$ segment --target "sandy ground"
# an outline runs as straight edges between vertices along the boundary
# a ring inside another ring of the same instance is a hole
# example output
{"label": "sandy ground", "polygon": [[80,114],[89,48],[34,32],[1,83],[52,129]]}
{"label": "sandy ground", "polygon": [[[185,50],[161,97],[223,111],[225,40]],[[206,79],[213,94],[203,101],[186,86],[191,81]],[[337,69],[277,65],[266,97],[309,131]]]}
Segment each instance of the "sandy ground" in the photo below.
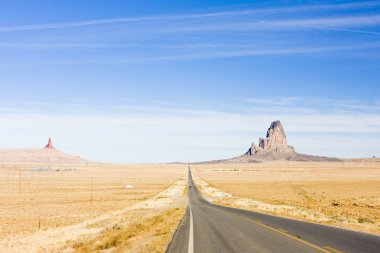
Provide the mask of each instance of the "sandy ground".
{"label": "sandy ground", "polygon": [[131,165],[125,166],[107,165],[70,167],[70,171],[57,167],[58,171],[35,171],[35,165],[13,166],[6,165],[0,168],[0,252],[51,252],[61,247],[65,248],[68,240],[72,241],[84,236],[96,235],[115,222],[121,220],[132,223],[135,217],[141,219],[155,215],[168,209],[183,208],[186,204],[183,194],[186,183],[186,166],[176,165]]}
{"label": "sandy ground", "polygon": [[380,159],[370,159],[345,162],[294,162],[282,161],[253,164],[231,164],[195,165],[194,179],[208,198],[217,203],[253,210],[316,222],[373,233],[380,234]]}

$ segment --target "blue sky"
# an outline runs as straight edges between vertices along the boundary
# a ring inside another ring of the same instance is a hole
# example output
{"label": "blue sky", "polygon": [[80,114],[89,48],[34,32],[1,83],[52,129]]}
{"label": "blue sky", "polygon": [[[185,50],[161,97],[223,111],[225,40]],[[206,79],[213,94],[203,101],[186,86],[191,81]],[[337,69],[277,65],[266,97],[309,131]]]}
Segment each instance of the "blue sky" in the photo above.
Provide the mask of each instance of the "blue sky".
{"label": "blue sky", "polygon": [[194,161],[225,158],[243,154],[252,142],[264,135],[271,121],[279,119],[283,122],[290,144],[303,153],[344,157],[367,157],[380,154],[380,1],[357,2],[351,1],[99,1],[16,1],[0,1],[0,132],[1,148],[40,147],[50,135],[61,150],[95,160],[114,162],[151,162]]}

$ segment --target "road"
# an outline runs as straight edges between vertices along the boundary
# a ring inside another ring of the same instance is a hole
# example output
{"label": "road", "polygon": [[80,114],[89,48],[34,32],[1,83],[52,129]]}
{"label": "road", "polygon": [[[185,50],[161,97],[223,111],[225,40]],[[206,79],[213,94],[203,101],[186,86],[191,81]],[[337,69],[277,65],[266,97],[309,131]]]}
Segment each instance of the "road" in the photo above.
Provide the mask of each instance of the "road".
{"label": "road", "polygon": [[327,253],[350,252],[374,252],[380,253],[380,237],[371,234],[363,233],[307,222],[270,215],[212,204],[204,199],[193,182],[190,169],[189,170],[189,205],[186,213],[179,226],[167,251],[170,253],[192,252],[199,253],[246,252],[323,252]]}

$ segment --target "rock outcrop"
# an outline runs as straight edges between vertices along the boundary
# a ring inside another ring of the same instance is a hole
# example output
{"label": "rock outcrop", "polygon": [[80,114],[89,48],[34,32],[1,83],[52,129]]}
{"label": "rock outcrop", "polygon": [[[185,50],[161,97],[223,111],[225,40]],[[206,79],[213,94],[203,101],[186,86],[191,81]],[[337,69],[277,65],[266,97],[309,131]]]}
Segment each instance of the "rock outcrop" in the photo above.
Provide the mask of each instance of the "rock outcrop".
{"label": "rock outcrop", "polygon": [[327,157],[315,156],[310,155],[300,154],[295,151],[293,147],[288,145],[285,132],[281,122],[277,120],[277,121],[272,122],[270,126],[267,131],[266,138],[259,138],[259,142],[258,146],[253,143],[247,152],[242,156],[230,159],[231,162],[255,162],[259,161],[282,160],[309,161],[340,161],[340,159]]}
{"label": "rock outcrop", "polygon": [[284,155],[288,155],[295,152],[293,147],[287,145],[286,135],[281,122],[277,120],[277,121],[272,122],[270,126],[267,131],[266,138],[259,138],[259,144],[257,147],[253,142],[249,150],[244,154],[250,156],[257,156],[259,157],[264,155],[269,156],[273,153],[274,157],[281,157]]}
{"label": "rock outcrop", "polygon": [[46,149],[55,149],[55,148],[52,143],[52,139],[50,137],[48,140],[48,144],[43,148]]}
{"label": "rock outcrop", "polygon": [[266,139],[264,139],[260,138],[259,145],[259,146],[265,150],[266,149],[271,149],[278,146],[287,145],[287,142],[285,132],[281,123],[278,119],[277,121],[272,122],[270,126],[267,131]]}
{"label": "rock outcrop", "polygon": [[285,132],[281,122],[277,120],[277,121],[272,122],[270,126],[267,131],[266,138],[259,138],[259,142],[257,146],[253,142],[251,146],[246,153],[240,156],[228,159],[215,160],[211,161],[200,162],[199,164],[207,164],[230,163],[256,163],[260,162],[277,160],[300,161],[313,161],[320,162],[329,161],[333,162],[342,160],[337,158],[331,157],[309,155],[297,153],[292,146],[288,145]]}

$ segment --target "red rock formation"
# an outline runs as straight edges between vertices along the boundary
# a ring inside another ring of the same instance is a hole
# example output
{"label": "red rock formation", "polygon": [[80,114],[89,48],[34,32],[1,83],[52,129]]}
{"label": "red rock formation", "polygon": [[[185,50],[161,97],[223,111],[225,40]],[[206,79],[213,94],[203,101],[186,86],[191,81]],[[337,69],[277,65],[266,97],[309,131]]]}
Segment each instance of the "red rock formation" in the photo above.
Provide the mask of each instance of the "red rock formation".
{"label": "red rock formation", "polygon": [[51,138],[49,138],[48,143],[44,148],[45,149],[55,149],[55,147],[53,146]]}
{"label": "red rock formation", "polygon": [[281,156],[284,154],[291,154],[295,152],[293,147],[287,145],[286,135],[281,122],[277,120],[277,121],[272,122],[270,126],[267,131],[266,138],[259,138],[259,143],[257,147],[253,142],[251,148],[244,154],[251,156],[259,156],[264,154],[268,155],[270,153],[277,153],[276,156]]}

